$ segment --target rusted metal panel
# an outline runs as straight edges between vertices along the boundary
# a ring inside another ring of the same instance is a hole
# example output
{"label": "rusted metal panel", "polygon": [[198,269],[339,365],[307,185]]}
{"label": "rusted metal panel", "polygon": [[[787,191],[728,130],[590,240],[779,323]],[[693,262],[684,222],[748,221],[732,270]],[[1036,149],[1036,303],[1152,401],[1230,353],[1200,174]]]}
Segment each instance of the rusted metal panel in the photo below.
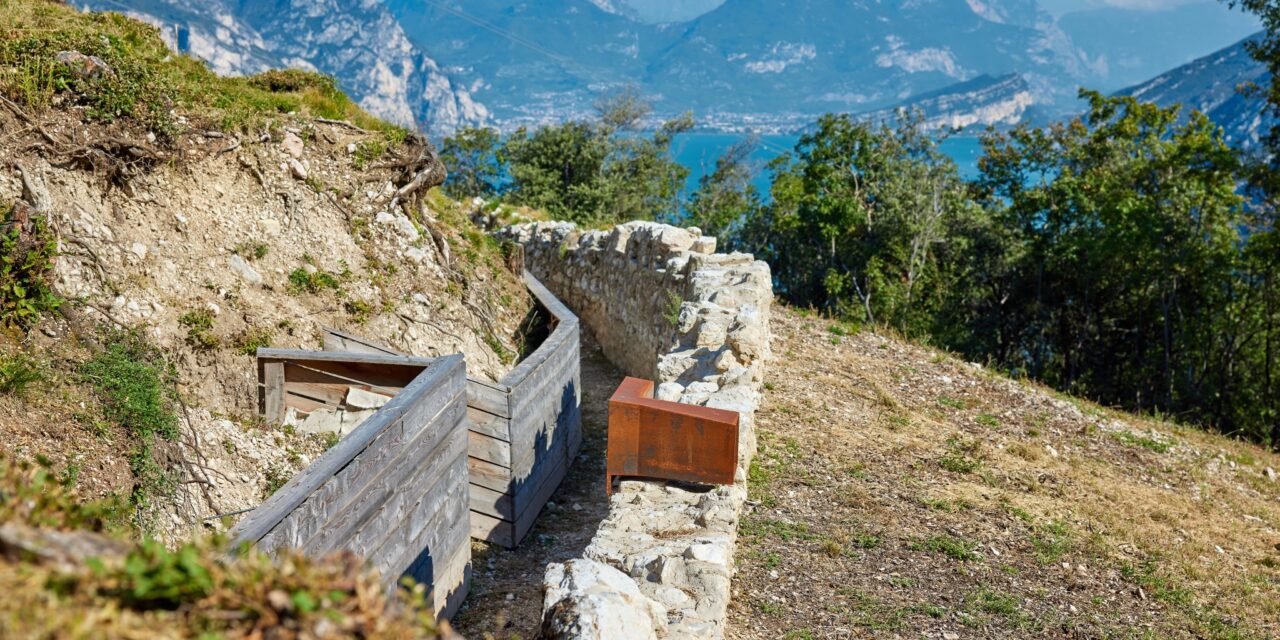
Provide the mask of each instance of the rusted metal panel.
{"label": "rusted metal panel", "polygon": [[737,412],[653,399],[654,384],[648,380],[626,377],[609,401],[608,445],[606,479],[606,494],[611,493],[614,477],[637,476],[715,484],[733,484],[738,459],[739,416]]}

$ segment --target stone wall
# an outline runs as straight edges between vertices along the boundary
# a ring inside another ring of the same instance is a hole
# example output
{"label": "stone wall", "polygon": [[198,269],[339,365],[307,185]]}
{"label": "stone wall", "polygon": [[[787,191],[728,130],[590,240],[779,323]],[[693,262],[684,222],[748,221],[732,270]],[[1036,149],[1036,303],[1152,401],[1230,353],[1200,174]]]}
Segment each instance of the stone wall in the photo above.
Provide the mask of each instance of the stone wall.
{"label": "stone wall", "polygon": [[736,484],[709,489],[659,481],[623,481],[611,500],[610,511],[581,558],[548,566],[544,582],[544,636],[555,638],[721,638],[724,634],[738,518],[746,498],[746,470],[755,451],[754,413],[769,351],[768,321],[773,292],[768,265],[745,254],[715,254],[715,241],[692,230],[635,221],[607,231],[583,231],[568,223],[536,223],[509,228],[503,234],[524,246],[526,265],[593,330],[607,356],[628,374],[657,381],[657,398],[738,411],[741,415],[740,458]]}

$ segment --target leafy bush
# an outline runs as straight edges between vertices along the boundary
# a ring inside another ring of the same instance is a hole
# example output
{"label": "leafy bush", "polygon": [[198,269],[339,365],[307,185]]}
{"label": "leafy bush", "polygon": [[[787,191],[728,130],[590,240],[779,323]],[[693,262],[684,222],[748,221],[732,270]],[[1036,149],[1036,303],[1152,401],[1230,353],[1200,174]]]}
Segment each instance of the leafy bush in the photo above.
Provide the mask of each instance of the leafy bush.
{"label": "leafy bush", "polygon": [[6,221],[0,240],[0,325],[24,328],[29,327],[42,313],[55,310],[64,302],[54,292],[48,279],[57,254],[58,241],[43,216],[19,215],[17,208],[0,202],[0,213]]}

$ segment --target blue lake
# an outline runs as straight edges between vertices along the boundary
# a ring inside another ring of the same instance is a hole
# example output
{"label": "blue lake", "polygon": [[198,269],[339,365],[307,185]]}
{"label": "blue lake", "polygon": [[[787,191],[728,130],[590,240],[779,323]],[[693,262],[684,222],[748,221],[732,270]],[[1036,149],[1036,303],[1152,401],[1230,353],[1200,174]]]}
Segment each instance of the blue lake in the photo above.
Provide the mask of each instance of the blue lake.
{"label": "blue lake", "polygon": [[[691,193],[696,189],[700,178],[714,170],[716,160],[733,145],[745,139],[745,134],[698,132],[680,134],[672,141],[672,157],[691,171],[686,186],[686,194]],[[800,136],[792,135],[760,136],[759,143],[751,158],[761,172],[754,181],[760,193],[767,196],[771,177],[764,170],[765,163],[780,155],[792,151]],[[953,136],[944,140],[940,146],[941,150],[952,158],[964,178],[971,179],[977,176],[977,162],[982,150],[979,138],[972,136]]]}

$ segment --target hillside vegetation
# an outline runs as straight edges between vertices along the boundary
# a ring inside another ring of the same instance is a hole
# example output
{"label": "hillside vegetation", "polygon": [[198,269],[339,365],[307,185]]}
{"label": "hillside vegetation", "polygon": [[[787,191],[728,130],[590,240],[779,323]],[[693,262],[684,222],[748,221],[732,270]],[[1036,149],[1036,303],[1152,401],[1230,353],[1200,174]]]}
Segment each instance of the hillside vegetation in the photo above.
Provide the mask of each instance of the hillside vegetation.
{"label": "hillside vegetation", "polygon": [[1171,423],[1108,409],[879,332],[861,330],[780,305],[772,316],[774,354],[758,419],[760,451],[750,471],[750,505],[739,526],[739,558],[729,636],[737,638],[919,637],[946,638],[1275,638],[1280,629],[1280,456],[1254,445]]}
{"label": "hillside vegetation", "polygon": [[[116,14],[82,13],[59,2],[0,0],[0,242],[0,454],[18,471],[0,491],[3,536],[4,620],[21,635],[82,636],[121,635],[260,637],[266,627],[283,636],[411,637],[430,632],[412,598],[387,600],[359,559],[225,562],[223,542],[205,535],[223,530],[338,440],[335,434],[306,434],[258,420],[254,352],[261,347],[319,349],[322,327],[336,327],[420,356],[463,353],[471,376],[495,379],[506,373],[524,346],[520,327],[532,304],[501,247],[470,222],[471,211],[434,190],[446,173],[430,145],[417,134],[370,118],[323,76],[287,69],[244,78],[219,78],[200,62],[168,51],[155,28]],[[88,553],[59,558],[60,530],[110,530],[108,539],[92,538]],[[83,555],[105,555],[120,561],[84,565]],[[26,518],[31,503],[55,515]],[[93,518],[64,518],[87,508]]]}

